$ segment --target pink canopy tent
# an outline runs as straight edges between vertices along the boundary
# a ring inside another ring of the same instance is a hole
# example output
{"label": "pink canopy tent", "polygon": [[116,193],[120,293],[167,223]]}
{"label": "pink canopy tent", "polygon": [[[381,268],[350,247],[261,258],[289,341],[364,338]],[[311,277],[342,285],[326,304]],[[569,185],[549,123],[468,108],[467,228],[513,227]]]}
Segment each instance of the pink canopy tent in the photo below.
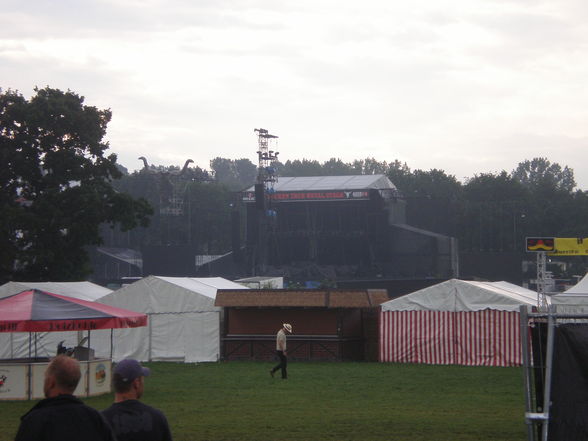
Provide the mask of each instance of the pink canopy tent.
{"label": "pink canopy tent", "polygon": [[100,329],[125,328],[147,326],[147,315],[119,308],[51,293],[44,291],[33,289],[24,291],[14,295],[0,299],[0,332],[41,332],[64,331],[88,331]]}
{"label": "pink canopy tent", "polygon": [[[17,399],[41,397],[43,391],[42,386],[33,381],[34,373],[45,366],[48,361],[37,358],[37,333],[68,331],[87,331],[87,348],[83,348],[79,345],[67,352],[85,363],[85,380],[82,393],[86,396],[111,391],[99,380],[105,378],[110,369],[110,365],[106,366],[103,360],[94,361],[93,352],[90,348],[90,334],[91,330],[140,327],[147,325],[147,315],[120,308],[56,294],[36,289],[31,289],[0,299],[0,333],[10,333],[29,332],[29,358],[17,359],[21,366],[26,366],[26,376],[22,375],[21,367],[15,367],[15,359],[0,360],[11,375],[14,387],[12,391]],[[91,381],[90,363],[98,363],[91,368],[97,370]],[[35,337],[34,348],[35,357],[32,359],[32,337],[33,333]],[[112,357],[112,330],[111,332],[111,359]],[[26,378],[23,382],[18,379]]]}

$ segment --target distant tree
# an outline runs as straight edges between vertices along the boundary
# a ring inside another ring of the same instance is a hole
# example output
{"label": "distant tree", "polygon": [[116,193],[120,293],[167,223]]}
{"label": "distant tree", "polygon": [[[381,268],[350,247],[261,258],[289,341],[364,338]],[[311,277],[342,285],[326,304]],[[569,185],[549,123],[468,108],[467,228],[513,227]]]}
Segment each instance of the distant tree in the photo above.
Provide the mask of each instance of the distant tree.
{"label": "distant tree", "polygon": [[461,250],[478,251],[521,251],[523,247],[524,233],[528,226],[528,209],[530,194],[530,190],[505,171],[498,174],[483,173],[468,179],[463,187],[463,193],[460,217],[460,227],[457,231]]}
{"label": "distant tree", "polygon": [[256,180],[258,172],[257,170],[257,166],[248,159],[242,158],[234,161],[235,170],[239,181],[240,185],[239,189],[243,189],[248,187],[254,184]]}
{"label": "distant tree", "polygon": [[548,190],[563,191],[569,193],[573,191],[576,185],[573,170],[566,166],[562,168],[559,164],[551,162],[545,158],[539,157],[519,163],[517,167],[512,173],[512,177],[520,182],[527,187],[538,190],[542,188]]}
{"label": "distant tree", "polygon": [[303,159],[301,160],[293,160],[295,161],[287,160],[278,170],[279,176],[297,177],[304,176],[320,176],[324,175],[322,166],[317,160],[311,160]]}
{"label": "distant tree", "polygon": [[341,159],[337,158],[332,158],[322,164],[322,174],[329,176],[338,176],[349,175],[356,174],[350,164],[344,163]]}
{"label": "distant tree", "polygon": [[527,211],[529,235],[561,236],[560,231],[572,231],[571,224],[576,223],[568,216],[572,210],[577,209],[574,197],[575,180],[573,170],[566,166],[562,167],[559,163],[552,163],[545,158],[536,158],[521,162],[512,173],[512,177],[517,180],[529,190],[530,194]]}
{"label": "distant tree", "polygon": [[99,227],[102,223],[119,224],[124,230],[148,223],[148,217],[152,211],[147,202],[116,191],[112,185],[113,180],[121,176],[114,154],[104,156],[109,144],[102,141],[112,112],[84,105],[84,98],[72,92],[63,92],[56,89],[35,89],[35,93],[29,101],[15,91],[0,92],[0,186],[0,280],[72,280],[85,278],[90,271],[85,246],[101,243]]}
{"label": "distant tree", "polygon": [[210,161],[210,166],[214,173],[216,181],[225,185],[232,190],[242,190],[254,184],[257,174],[257,167],[248,159],[244,158],[235,160],[225,158],[217,157]]}
{"label": "distant tree", "polygon": [[367,158],[360,160],[354,160],[351,165],[356,174],[366,175],[381,174],[385,174],[389,172],[391,166],[386,161],[380,162],[373,158]]}
{"label": "distant tree", "polygon": [[407,190],[412,186],[412,174],[411,170],[406,163],[403,163],[398,160],[396,160],[389,164],[386,174],[391,181],[397,188]]}
{"label": "distant tree", "polygon": [[457,222],[457,205],[461,197],[462,187],[460,182],[452,175],[446,174],[443,170],[433,169],[426,171],[418,169],[413,171],[405,164],[397,161],[390,164],[387,175],[407,201],[407,220],[409,224],[425,229],[443,234],[454,235]]}

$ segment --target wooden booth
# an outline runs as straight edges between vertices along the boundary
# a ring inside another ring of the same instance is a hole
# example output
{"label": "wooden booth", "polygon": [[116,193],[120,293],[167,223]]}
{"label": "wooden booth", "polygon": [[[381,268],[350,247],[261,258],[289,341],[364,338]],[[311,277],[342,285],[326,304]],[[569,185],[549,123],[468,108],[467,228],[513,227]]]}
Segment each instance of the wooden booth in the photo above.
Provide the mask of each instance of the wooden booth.
{"label": "wooden booth", "polygon": [[223,307],[221,330],[221,358],[225,360],[273,360],[275,356],[275,335],[285,322],[293,325],[293,334],[288,336],[288,357],[292,360],[349,361],[369,360],[376,361],[378,356],[378,317],[379,305],[389,299],[386,290],[334,290],[219,290],[216,297],[215,306]]}

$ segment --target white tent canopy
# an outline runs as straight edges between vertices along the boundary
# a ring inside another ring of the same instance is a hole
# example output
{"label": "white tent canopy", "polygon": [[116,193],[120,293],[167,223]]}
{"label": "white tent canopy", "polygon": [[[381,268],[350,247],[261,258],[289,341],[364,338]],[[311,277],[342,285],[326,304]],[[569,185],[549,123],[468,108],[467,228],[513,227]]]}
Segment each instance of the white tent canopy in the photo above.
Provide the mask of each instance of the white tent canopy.
{"label": "white tent canopy", "polygon": [[551,303],[557,306],[557,311],[561,313],[566,313],[583,314],[588,313],[588,273],[574,286],[562,293],[556,294],[551,296]]}
{"label": "white tent canopy", "polygon": [[[219,277],[207,278],[192,278],[149,276],[99,299],[101,303],[149,314],[149,327],[114,330],[114,348],[113,359],[117,361],[124,358],[134,358],[141,361],[164,360],[190,362],[217,361],[220,357],[220,308],[214,306],[217,289],[248,289],[244,286]],[[95,331],[92,345],[98,354],[110,349],[110,331]]]}
{"label": "white tent canopy", "polygon": [[586,274],[577,284],[567,290],[563,293],[564,295],[577,294],[584,295],[588,296],[588,274]]}
{"label": "white tent canopy", "polygon": [[89,301],[94,301],[112,292],[112,290],[87,281],[80,281],[78,282],[8,282],[0,287],[0,298],[6,297],[30,289],[38,289],[52,293]]}
{"label": "white tent canopy", "polygon": [[[30,349],[32,354],[41,357],[55,356],[58,343],[63,341],[65,347],[75,347],[81,338],[81,334],[76,332],[53,332],[49,333],[37,333],[34,346],[29,348],[29,333],[0,333],[0,358],[7,359],[28,357]],[[87,301],[94,301],[114,291],[88,281],[70,282],[19,282],[13,281],[0,286],[0,299],[30,289],[36,289]]]}
{"label": "white tent canopy", "polygon": [[524,304],[533,306],[537,306],[537,293],[532,291],[504,281],[494,282],[466,281],[457,279],[453,279],[428,287],[389,301],[382,304],[382,311],[449,311],[453,312],[468,311],[480,311],[486,309],[509,311],[518,311],[520,306]]}

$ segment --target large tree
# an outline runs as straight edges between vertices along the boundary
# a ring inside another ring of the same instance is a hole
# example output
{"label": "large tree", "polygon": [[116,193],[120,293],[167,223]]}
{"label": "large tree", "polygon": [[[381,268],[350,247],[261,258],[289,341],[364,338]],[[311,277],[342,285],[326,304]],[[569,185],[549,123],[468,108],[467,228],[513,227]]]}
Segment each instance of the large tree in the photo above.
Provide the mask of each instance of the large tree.
{"label": "large tree", "polygon": [[19,93],[11,90],[0,92],[0,183],[2,189],[0,197],[0,280],[74,280],[86,277],[90,271],[85,247],[100,243],[99,226],[103,223],[118,224],[124,229],[147,224],[152,210],[147,202],[116,191],[111,182],[121,176],[114,154],[105,155],[108,145],[103,139],[112,112],[84,105],[84,98],[72,92],[46,88],[35,90],[35,94],[28,100]]}
{"label": "large tree", "polygon": [[518,164],[517,168],[512,173],[512,177],[520,182],[527,187],[537,191],[547,190],[548,191],[560,191],[571,194],[576,186],[573,170],[566,166],[563,167],[557,163],[552,163],[546,158],[538,157],[531,160],[526,160]]}

